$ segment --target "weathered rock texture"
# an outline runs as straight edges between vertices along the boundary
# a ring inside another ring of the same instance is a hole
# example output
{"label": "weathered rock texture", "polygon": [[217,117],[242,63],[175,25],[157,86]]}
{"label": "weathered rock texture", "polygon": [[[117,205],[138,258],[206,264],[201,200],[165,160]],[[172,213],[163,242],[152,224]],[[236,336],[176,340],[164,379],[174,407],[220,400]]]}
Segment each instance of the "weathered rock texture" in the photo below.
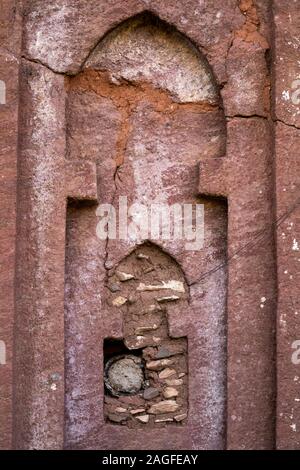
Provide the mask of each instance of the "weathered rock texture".
{"label": "weathered rock texture", "polygon": [[[0,448],[35,449],[249,449],[300,448],[299,349],[300,340],[299,305],[299,192],[300,74],[299,65],[300,7],[296,0],[187,0],[183,1],[135,0],[54,0],[2,0],[0,16],[0,107],[1,199],[0,396]],[[128,203],[204,204],[205,219],[204,246],[187,250],[183,240],[164,240],[141,233],[120,240],[100,239],[97,230],[99,219],[98,204],[115,204],[126,195]],[[117,394],[104,385],[108,366],[120,357],[136,357],[142,374],[135,388],[112,374],[109,380],[122,389]]]}

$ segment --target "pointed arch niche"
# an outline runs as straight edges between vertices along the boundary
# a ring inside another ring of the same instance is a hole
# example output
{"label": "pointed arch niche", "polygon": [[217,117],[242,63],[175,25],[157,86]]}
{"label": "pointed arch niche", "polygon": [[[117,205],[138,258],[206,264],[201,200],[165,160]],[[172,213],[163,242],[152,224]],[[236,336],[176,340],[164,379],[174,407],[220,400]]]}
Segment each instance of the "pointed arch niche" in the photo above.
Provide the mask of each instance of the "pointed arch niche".
{"label": "pointed arch niche", "polygon": [[[204,204],[205,236],[203,249],[186,250],[184,240],[153,240],[139,236],[121,240],[100,240],[96,234],[97,222],[96,206],[70,201],[68,205],[65,280],[65,448],[133,449],[150,448],[164,449],[197,448],[223,449],[225,444],[226,362],[226,247],[227,207],[221,200],[198,198],[198,167],[200,160],[223,157],[226,147],[226,126],[219,93],[208,63],[191,42],[174,28],[149,13],[143,13],[128,20],[108,33],[92,50],[80,73],[67,79],[67,97],[66,120],[68,161],[93,160],[97,167],[99,204],[108,203],[117,208],[121,197],[127,197],[128,206],[136,201],[150,207],[150,203],[183,204]],[[114,354],[130,354],[140,358],[144,372],[144,382],[140,390],[114,397],[105,385],[108,362]],[[140,285],[160,285],[173,281],[183,286],[182,293],[175,292],[172,287],[156,291],[138,290]],[[169,410],[159,405],[168,400]],[[151,397],[148,402],[144,395],[146,389]],[[219,269],[206,276],[217,264]],[[175,353],[159,352],[173,348]],[[167,297],[161,304],[157,298]],[[124,281],[127,274],[134,277]],[[126,299],[122,306],[118,299]]]}

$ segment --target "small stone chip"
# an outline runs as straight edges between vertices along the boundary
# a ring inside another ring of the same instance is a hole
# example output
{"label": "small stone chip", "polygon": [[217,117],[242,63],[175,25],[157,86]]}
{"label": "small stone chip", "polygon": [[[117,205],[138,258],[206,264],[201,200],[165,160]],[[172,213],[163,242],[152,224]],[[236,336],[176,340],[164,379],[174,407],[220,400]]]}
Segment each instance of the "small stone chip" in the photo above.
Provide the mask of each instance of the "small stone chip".
{"label": "small stone chip", "polygon": [[163,370],[159,373],[159,378],[162,379],[166,379],[176,374],[176,370],[175,369],[167,368]]}
{"label": "small stone chip", "polygon": [[127,302],[127,298],[120,296],[118,297],[117,297],[113,300],[112,304],[117,307],[119,307],[123,305]]}
{"label": "small stone chip", "polygon": [[169,357],[174,355],[181,354],[185,352],[185,346],[182,344],[174,344],[166,346],[161,346],[158,350],[157,355],[156,353],[155,359],[160,359]]}
{"label": "small stone chip", "polygon": [[119,271],[116,271],[116,274],[118,278],[121,282],[124,282],[129,280],[134,279],[134,275],[132,275],[132,274]]}
{"label": "small stone chip", "polygon": [[163,394],[164,398],[168,399],[172,398],[177,397],[179,393],[178,390],[173,387],[167,387],[163,390]]}
{"label": "small stone chip", "polygon": [[147,369],[157,371],[162,369],[168,366],[173,364],[174,361],[171,359],[161,359],[163,360],[159,360],[151,361],[146,363],[146,367]]}
{"label": "small stone chip", "polygon": [[110,73],[109,76],[109,81],[113,84],[119,86],[121,85],[121,82],[114,74]]}
{"label": "small stone chip", "polygon": [[138,409],[130,410],[130,414],[134,415],[137,414],[145,412],[145,408],[140,408]]}
{"label": "small stone chip", "polygon": [[145,388],[143,396],[145,400],[150,400],[157,397],[160,393],[159,390],[153,387],[150,387],[146,389]]}
{"label": "small stone chip", "polygon": [[155,423],[171,422],[173,421],[173,418],[158,418],[160,419],[155,419]]}
{"label": "small stone chip", "polygon": [[157,329],[158,329],[159,325],[154,323],[153,325],[143,326],[139,327],[135,330],[135,334],[140,335],[138,334],[143,334],[145,332],[149,331],[153,331]]}
{"label": "small stone chip", "polygon": [[171,295],[173,296],[168,296],[157,298],[157,301],[161,303],[164,302],[175,301],[180,299],[180,297],[175,295]]}
{"label": "small stone chip", "polygon": [[183,380],[181,379],[169,379],[168,381],[168,379],[165,381],[167,385],[172,387],[175,386],[179,386],[183,385]]}
{"label": "small stone chip", "polygon": [[145,254],[141,252],[139,253],[135,256],[139,259],[142,259],[149,260],[149,256],[145,255]]}
{"label": "small stone chip", "polygon": [[136,419],[143,423],[148,423],[149,421],[149,415],[140,415],[142,416],[137,416]]}
{"label": "small stone chip", "polygon": [[187,418],[187,413],[182,413],[182,414],[175,416],[174,419],[178,422],[179,422]]}
{"label": "small stone chip", "polygon": [[127,417],[123,415],[124,416],[112,413],[109,413],[108,415],[108,419],[113,422],[118,423],[119,423],[127,419]]}
{"label": "small stone chip", "polygon": [[127,348],[131,350],[134,349],[138,349],[146,346],[147,344],[147,337],[142,335],[139,335],[135,336],[131,336],[129,337],[124,341]]}
{"label": "small stone chip", "polygon": [[127,411],[127,409],[121,407],[117,407],[116,409],[115,407],[115,412],[120,413],[126,413]]}
{"label": "small stone chip", "polygon": [[141,282],[137,288],[137,291],[155,291],[164,289],[168,289],[183,293],[185,292],[183,282],[174,280],[171,280],[166,282],[164,281],[160,284],[151,285],[147,285]]}
{"label": "small stone chip", "polygon": [[148,413],[151,414],[161,414],[165,413],[174,412],[178,410],[179,406],[176,402],[175,400],[165,400],[154,404],[149,408]]}
{"label": "small stone chip", "polygon": [[111,283],[113,284],[109,284],[108,287],[110,291],[114,293],[120,291],[121,289],[120,285],[116,283]]}
{"label": "small stone chip", "polygon": [[163,347],[159,348],[159,349],[156,355],[157,360],[158,359],[161,359],[166,358],[171,356],[172,354],[166,347]]}

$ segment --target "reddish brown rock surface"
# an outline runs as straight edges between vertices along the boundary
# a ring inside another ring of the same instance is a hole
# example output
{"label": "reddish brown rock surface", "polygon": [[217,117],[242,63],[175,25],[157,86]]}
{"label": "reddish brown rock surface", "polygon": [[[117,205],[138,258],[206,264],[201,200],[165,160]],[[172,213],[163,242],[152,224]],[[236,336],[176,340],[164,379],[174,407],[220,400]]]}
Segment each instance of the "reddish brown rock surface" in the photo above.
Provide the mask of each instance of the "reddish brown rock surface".
{"label": "reddish brown rock surface", "polygon": [[[300,7],[296,0],[188,0],[184,1],[133,0],[25,1],[3,0],[0,13],[0,205],[1,294],[0,299],[0,449],[41,449],[226,449],[300,448],[300,404],[299,207],[300,71],[299,61]],[[126,196],[129,203],[203,203],[205,218],[205,235],[202,249],[186,249],[184,242],[139,236],[120,240],[98,239],[99,204],[115,203]],[[140,390],[112,396],[104,386],[104,370],[110,358],[134,353],[141,363],[143,379]]]}

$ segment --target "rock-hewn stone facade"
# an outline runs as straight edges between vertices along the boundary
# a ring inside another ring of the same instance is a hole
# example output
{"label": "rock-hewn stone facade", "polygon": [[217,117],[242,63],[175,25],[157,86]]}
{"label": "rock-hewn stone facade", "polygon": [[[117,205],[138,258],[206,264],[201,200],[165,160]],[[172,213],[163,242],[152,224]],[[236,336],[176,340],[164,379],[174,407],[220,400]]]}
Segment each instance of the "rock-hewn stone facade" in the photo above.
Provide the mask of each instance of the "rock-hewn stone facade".
{"label": "rock-hewn stone facade", "polygon": [[[299,355],[300,336],[299,305],[299,212],[300,72],[299,68],[300,2],[281,0],[188,0],[184,1],[132,0],[54,0],[3,0],[0,15],[0,106],[1,200],[0,393],[0,448],[37,449],[263,449],[300,447]],[[98,232],[99,204],[116,205],[123,198],[132,203],[180,205],[203,204],[205,221],[204,246],[186,249],[185,241],[140,235],[102,240]]]}

